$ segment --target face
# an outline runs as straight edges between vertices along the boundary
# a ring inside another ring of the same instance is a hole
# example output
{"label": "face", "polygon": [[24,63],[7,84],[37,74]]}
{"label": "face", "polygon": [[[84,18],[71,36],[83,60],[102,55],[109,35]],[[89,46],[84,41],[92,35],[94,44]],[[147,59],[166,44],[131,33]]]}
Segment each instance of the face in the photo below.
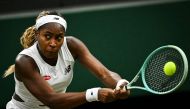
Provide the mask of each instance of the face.
{"label": "face", "polygon": [[39,28],[37,32],[37,40],[39,45],[38,46],[41,54],[47,58],[56,58],[61,47],[64,41],[64,37],[65,33],[63,26],[57,23],[48,23],[44,25]]}

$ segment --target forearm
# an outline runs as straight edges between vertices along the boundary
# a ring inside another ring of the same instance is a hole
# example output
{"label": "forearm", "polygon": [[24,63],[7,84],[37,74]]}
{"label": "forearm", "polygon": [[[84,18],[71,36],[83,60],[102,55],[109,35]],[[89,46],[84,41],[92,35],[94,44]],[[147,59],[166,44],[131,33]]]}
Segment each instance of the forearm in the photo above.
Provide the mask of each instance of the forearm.
{"label": "forearm", "polygon": [[85,92],[78,92],[74,93],[66,93],[62,94],[64,93],[56,94],[58,93],[50,95],[51,96],[47,98],[49,99],[48,102],[46,102],[46,105],[50,107],[52,109],[67,109],[76,107],[83,104],[87,102],[85,96]]}
{"label": "forearm", "polygon": [[101,79],[102,81],[106,86],[114,89],[117,83],[121,78],[120,75],[119,75],[116,73],[106,69],[105,71],[106,72],[102,74],[104,74]]}

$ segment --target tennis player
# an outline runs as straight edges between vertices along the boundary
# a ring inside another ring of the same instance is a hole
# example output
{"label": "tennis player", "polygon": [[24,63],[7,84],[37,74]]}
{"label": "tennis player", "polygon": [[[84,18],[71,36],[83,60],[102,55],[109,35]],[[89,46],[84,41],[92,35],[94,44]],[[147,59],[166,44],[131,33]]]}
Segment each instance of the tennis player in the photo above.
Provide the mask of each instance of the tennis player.
{"label": "tennis player", "polygon": [[[7,103],[6,108],[7,109],[56,109],[73,108],[88,102],[99,101],[105,103],[112,102],[116,100],[129,98],[130,91],[125,89],[124,86],[128,83],[127,80],[121,78],[118,74],[113,72],[108,69],[92,55],[88,49],[83,42],[76,38],[72,36],[64,36],[67,28],[67,23],[65,19],[59,14],[55,11],[42,11],[37,18],[35,25],[28,28],[24,33],[20,39],[21,44],[25,49],[19,53],[16,58],[15,64],[10,67],[5,73],[5,77],[14,72],[15,86],[15,92],[13,95],[11,100]],[[83,92],[66,92],[67,88],[71,82],[73,77],[73,67],[76,59],[105,84],[106,88],[95,87],[87,89]]]}

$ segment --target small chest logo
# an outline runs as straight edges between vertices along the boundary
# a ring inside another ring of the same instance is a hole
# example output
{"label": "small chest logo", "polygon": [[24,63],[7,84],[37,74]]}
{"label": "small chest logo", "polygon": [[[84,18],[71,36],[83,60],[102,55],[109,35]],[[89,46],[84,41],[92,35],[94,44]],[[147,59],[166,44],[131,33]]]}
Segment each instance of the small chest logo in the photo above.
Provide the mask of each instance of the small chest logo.
{"label": "small chest logo", "polygon": [[65,69],[65,75],[68,74],[71,70],[71,65],[68,65]]}
{"label": "small chest logo", "polygon": [[47,75],[45,75],[43,76],[44,80],[50,80],[51,78],[51,76]]}

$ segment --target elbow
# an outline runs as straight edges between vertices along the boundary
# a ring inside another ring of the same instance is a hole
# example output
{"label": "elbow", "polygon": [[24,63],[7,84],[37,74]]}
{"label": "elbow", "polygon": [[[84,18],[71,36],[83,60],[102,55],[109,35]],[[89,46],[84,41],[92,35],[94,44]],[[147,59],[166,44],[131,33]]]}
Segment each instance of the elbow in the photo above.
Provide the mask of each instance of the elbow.
{"label": "elbow", "polygon": [[52,109],[55,109],[56,102],[55,99],[54,94],[50,94],[43,96],[38,99],[44,104],[41,106],[47,106]]}
{"label": "elbow", "polygon": [[48,95],[45,99],[44,97],[45,100],[43,100],[44,105],[49,107],[51,109],[70,109],[71,108],[71,104],[70,106],[66,101],[68,100],[64,99],[63,100],[63,96],[62,98],[59,94],[52,94]]}

